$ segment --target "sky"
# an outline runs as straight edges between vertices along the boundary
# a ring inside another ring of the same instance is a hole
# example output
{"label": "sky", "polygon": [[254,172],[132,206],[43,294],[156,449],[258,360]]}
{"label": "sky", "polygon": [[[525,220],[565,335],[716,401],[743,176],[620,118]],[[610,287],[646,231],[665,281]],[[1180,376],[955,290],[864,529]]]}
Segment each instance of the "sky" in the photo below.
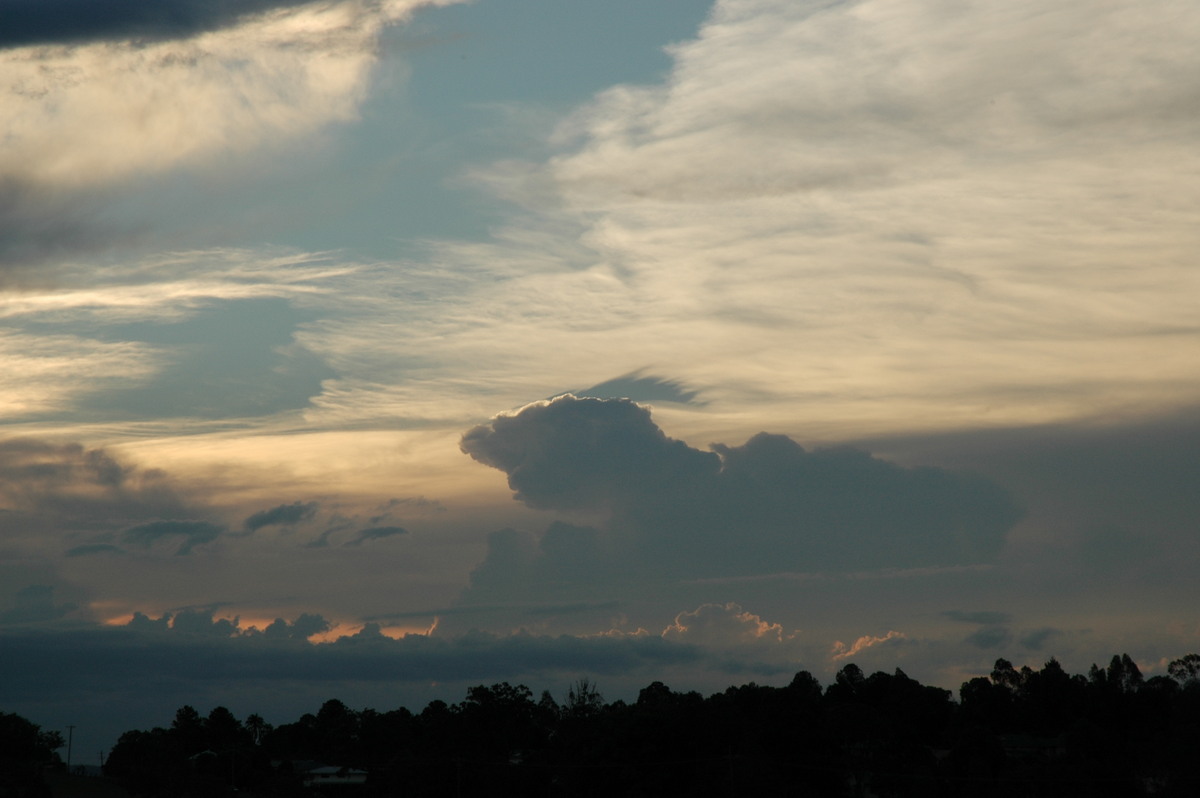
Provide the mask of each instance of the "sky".
{"label": "sky", "polygon": [[1200,646],[1200,224],[1200,6],[1186,1],[680,0],[563,3],[556,0],[162,0],[0,0],[0,706],[53,730],[75,725],[76,762],[92,762],[123,730],[167,724],[183,703],[289,723],[330,698],[380,710],[463,698],[466,686],[507,681],[559,693],[586,676],[612,701],[654,681],[708,693],[736,683],[785,684],[802,668],[826,682],[849,661],[953,689],[1002,658],[1036,667],[1053,656],[1074,673],[1127,651],[1148,675]]}

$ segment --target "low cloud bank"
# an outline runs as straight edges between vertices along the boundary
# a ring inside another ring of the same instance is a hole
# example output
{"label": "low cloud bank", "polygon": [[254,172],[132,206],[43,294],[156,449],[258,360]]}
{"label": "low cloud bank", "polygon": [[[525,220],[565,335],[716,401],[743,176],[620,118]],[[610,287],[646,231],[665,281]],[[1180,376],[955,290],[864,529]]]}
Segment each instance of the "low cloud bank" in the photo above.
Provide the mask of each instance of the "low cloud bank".
{"label": "low cloud bank", "polygon": [[556,520],[540,536],[509,529],[491,535],[487,559],[474,571],[467,601],[548,599],[635,582],[803,571],[851,571],[980,563],[994,559],[1021,512],[1007,491],[981,478],[934,468],[904,468],[851,448],[808,451],[787,437],[760,433],[739,447],[713,443],[707,453],[668,437],[652,422],[649,410],[630,401],[565,396],[531,405],[466,432],[461,449],[477,461],[504,471],[517,499],[532,507],[603,520],[585,525]]}

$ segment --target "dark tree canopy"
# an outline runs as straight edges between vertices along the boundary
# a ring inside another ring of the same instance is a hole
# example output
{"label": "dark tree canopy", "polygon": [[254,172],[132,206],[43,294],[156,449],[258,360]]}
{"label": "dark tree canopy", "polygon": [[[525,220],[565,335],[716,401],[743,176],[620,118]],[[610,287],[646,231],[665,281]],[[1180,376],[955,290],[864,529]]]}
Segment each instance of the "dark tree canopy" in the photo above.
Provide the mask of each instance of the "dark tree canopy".
{"label": "dark tree canopy", "polygon": [[578,679],[561,698],[508,682],[471,687],[459,704],[433,701],[421,711],[354,709],[335,699],[293,722],[272,727],[255,714],[241,722],[222,706],[203,716],[191,707],[181,707],[169,728],[127,732],[113,751],[107,768],[137,795],[227,795],[288,796],[331,794],[332,786],[316,787],[311,768],[322,764],[363,783],[342,786],[339,794],[369,796],[543,795],[558,796],[664,795],[981,796],[1192,796],[1200,793],[1200,657],[1189,655],[1171,663],[1168,675],[1146,679],[1128,654],[1081,674],[1068,674],[1053,657],[1038,668],[998,659],[990,675],[965,681],[958,693],[920,684],[899,669],[868,674],[848,662],[825,688],[807,671],[798,672],[784,688],[745,683],[706,697],[653,682],[641,690],[635,703],[606,703],[595,681]]}

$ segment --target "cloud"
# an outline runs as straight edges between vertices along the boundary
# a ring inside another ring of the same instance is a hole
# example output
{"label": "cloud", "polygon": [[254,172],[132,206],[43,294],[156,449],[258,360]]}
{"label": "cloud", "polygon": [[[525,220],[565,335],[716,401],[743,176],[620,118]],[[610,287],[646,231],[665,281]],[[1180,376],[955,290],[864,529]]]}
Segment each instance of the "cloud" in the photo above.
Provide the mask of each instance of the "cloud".
{"label": "cloud", "polygon": [[672,402],[686,404],[697,402],[699,391],[691,390],[678,381],[637,371],[596,384],[589,388],[566,392],[579,397],[604,398],[625,398],[640,402]]}
{"label": "cloud", "polygon": [[1027,631],[1021,634],[1019,638],[1019,643],[1025,648],[1034,651],[1040,651],[1044,650],[1046,642],[1052,638],[1061,636],[1064,634],[1062,630],[1049,627],[1041,628]]}
{"label": "cloud", "polygon": [[[632,351],[641,363],[669,364],[672,378],[703,387],[707,406],[736,421],[736,407],[752,402],[768,427],[794,423],[797,412],[842,436],[901,430],[1041,423],[1139,409],[1148,414],[1194,402],[1200,383],[1188,366],[1197,345],[1197,275],[1190,263],[1198,241],[1189,211],[1200,202],[1198,183],[1182,176],[1195,167],[1199,11],[1155,0],[1134,16],[1124,4],[1069,0],[1048,13],[1035,3],[960,2],[952,13],[922,0],[879,0],[834,4],[718,1],[695,38],[671,46],[672,71],[655,84],[613,86],[579,109],[550,140],[557,154],[537,164],[506,161],[475,175],[484,186],[531,209],[490,253],[498,263],[518,257],[521,244],[551,229],[561,230],[557,270],[538,261],[538,279],[504,276],[474,298],[471,317],[522,352],[543,351],[523,373],[610,366],[627,372]],[[455,340],[488,353],[484,335],[472,330]],[[520,314],[528,321],[518,332],[490,320]]]}
{"label": "cloud", "polygon": [[1009,613],[994,611],[965,611],[951,610],[943,612],[942,616],[956,622],[978,625],[980,627],[966,637],[965,643],[980,649],[999,649],[1011,644],[1012,634],[1010,628],[1012,617]]}
{"label": "cloud", "polygon": [[43,417],[69,410],[79,397],[120,385],[138,384],[150,376],[161,362],[160,352],[142,343],[126,341],[103,341],[71,334],[26,333],[0,328],[0,357],[6,365],[5,372],[0,378],[0,410],[6,418],[14,420]]}
{"label": "cloud", "polygon": [[499,601],[503,604],[544,602],[552,597],[558,599],[606,593],[629,578],[630,572],[621,568],[603,532],[597,528],[555,521],[539,536],[523,531],[507,528],[493,532],[488,536],[487,558],[472,571],[468,593],[471,603]]}
{"label": "cloud", "polygon": [[1096,422],[961,432],[867,441],[863,445],[884,447],[899,458],[973,468],[1009,488],[1029,511],[1010,535],[1006,557],[1059,593],[1055,604],[1070,603],[1067,593],[1080,596],[1079,610],[1094,612],[1093,600],[1083,598],[1099,585],[1123,590],[1161,605],[1172,601],[1158,591],[1186,583],[1200,561],[1194,521],[1200,511],[1200,497],[1186,485],[1187,475],[1200,471],[1200,414],[1194,406],[1181,412],[1148,419],[1122,417]]}
{"label": "cloud", "polygon": [[1053,637],[1061,637],[1064,632],[1060,629],[1056,629],[1044,625],[1042,629],[1032,629],[1022,633],[1018,640],[1022,646],[1034,652],[1039,652],[1045,648],[1046,641]]}
{"label": "cloud", "polygon": [[567,397],[534,404],[465,433],[462,450],[479,461],[505,471],[516,498],[533,507],[594,514],[607,519],[595,527],[556,522],[540,538],[510,529],[491,535],[488,558],[473,572],[468,598],[511,594],[531,598],[540,591],[561,598],[575,588],[662,579],[696,579],[829,570],[851,572],[874,569],[977,564],[994,559],[1020,512],[1005,491],[982,479],[932,468],[906,469],[852,449],[806,450],[787,437],[759,434],[740,447],[714,443],[707,453],[667,437],[652,421],[648,410],[629,401]]}
{"label": "cloud", "polygon": [[137,525],[124,530],[122,537],[126,542],[146,548],[151,548],[160,541],[166,539],[181,539],[176,555],[190,555],[196,546],[214,541],[226,531],[225,527],[205,521],[189,520],[156,520]]}
{"label": "cloud", "polygon": [[370,517],[369,522],[374,523],[379,523],[392,517],[394,511],[402,509],[411,513],[422,514],[437,514],[446,512],[446,507],[439,501],[429,499],[423,496],[392,498],[377,508],[378,513]]}
{"label": "cloud", "polygon": [[673,623],[663,631],[662,636],[666,639],[712,647],[735,647],[768,643],[782,643],[785,637],[782,625],[765,622],[760,616],[744,611],[740,605],[731,602],[726,604],[705,604],[690,612],[683,612],[677,615]]}
{"label": "cloud", "polygon": [[[1109,523],[1101,523],[1083,528],[1079,548],[1080,562],[1090,574],[1105,578],[1128,578],[1153,565],[1164,555],[1163,546],[1165,541],[1158,537],[1142,534],[1126,526]],[[1177,550],[1170,555],[1177,558],[1182,552]]]}
{"label": "cloud", "polygon": [[[170,629],[173,634],[197,637],[205,637],[217,639],[227,639],[241,633],[238,619],[214,618],[212,611],[196,610],[184,610],[175,614],[170,620]],[[157,628],[161,631],[163,626],[155,627],[151,626],[147,628]]]}
{"label": "cloud", "polygon": [[490,424],[478,426],[462,435],[462,450],[480,462],[505,472],[517,499],[537,509],[596,510],[621,502],[634,493],[653,493],[660,487],[715,475],[721,464],[717,455],[692,449],[682,442],[668,439],[650,419],[649,413],[632,402],[581,399],[568,395],[550,401],[528,405],[517,414],[497,416]]}
{"label": "cloud", "polygon": [[319,506],[316,502],[297,502],[285,504],[257,512],[246,518],[243,523],[243,528],[249,532],[253,532],[267,526],[277,525],[284,526],[293,526],[299,523],[313,518]]}
{"label": "cloud", "polygon": [[982,649],[1001,649],[1009,645],[1012,639],[1012,634],[1007,626],[989,625],[981,628],[969,635],[965,640],[969,644]]}
{"label": "cloud", "polygon": [[365,97],[381,30],[407,18],[416,8],[442,0],[343,0],[327,3],[262,0],[217,3],[189,0],[146,3],[122,0],[87,2],[17,0],[15,7],[6,10],[0,48],[0,84],[7,101],[0,109],[0,177],[0,267],[11,269],[33,265],[53,254],[72,254],[143,234],[136,223],[127,229],[116,228],[106,212],[124,188],[142,178],[254,152],[266,145],[300,140],[332,123],[352,121]]}
{"label": "cloud", "polygon": [[101,554],[112,554],[116,555],[125,553],[123,549],[116,545],[104,543],[94,543],[92,544],[84,544],[72,547],[65,552],[64,556],[73,558],[76,557],[91,556]]}
{"label": "cloud", "polygon": [[133,0],[6,0],[4,11],[5,24],[0,32],[0,48],[55,43],[79,44],[101,40],[136,40],[140,42],[187,37],[234,24],[242,17],[273,9],[304,4],[312,0],[237,0],[228,3],[205,0],[161,0],[152,4]]}
{"label": "cloud", "polygon": [[311,300],[332,290],[337,277],[354,270],[353,264],[332,264],[327,257],[283,250],[257,251],[218,249],[164,254],[90,268],[78,265],[56,269],[49,285],[12,290],[0,311],[0,355],[12,368],[0,377],[0,409],[9,420],[74,422],[169,418],[175,429],[192,422],[203,428],[205,420],[278,414],[308,406],[309,398],[322,390],[321,381],[336,374],[295,339],[299,328],[316,315]]}
{"label": "cloud", "polygon": [[29,438],[0,439],[0,520],[11,542],[24,537],[32,541],[38,535],[53,530],[72,533],[101,533],[156,519],[194,515],[201,504],[185,495],[161,470],[144,469],[121,461],[105,450],[98,448],[89,449],[79,444],[55,443]]}
{"label": "cloud", "polygon": [[317,614],[304,613],[290,623],[281,618],[277,618],[261,632],[268,638],[297,639],[308,639],[318,634],[328,632],[332,627],[329,621]]}
{"label": "cloud", "polygon": [[70,258],[84,252],[135,240],[141,231],[131,224],[105,220],[104,197],[93,191],[80,190],[69,194],[47,190],[32,178],[0,173],[0,288],[36,286],[47,282],[47,274],[29,271],[17,272],[12,267],[38,265],[60,258]]}
{"label": "cloud", "polygon": [[[97,689],[120,668],[125,668],[121,683],[152,673],[155,680],[216,682],[231,678],[253,682],[309,680],[364,680],[374,682],[505,678],[509,675],[571,671],[611,674],[641,667],[699,662],[703,655],[700,649],[654,636],[590,637],[486,634],[479,632],[447,639],[410,634],[397,639],[380,634],[376,623],[328,643],[312,644],[303,638],[327,629],[327,622],[315,615],[301,616],[293,624],[277,621],[264,632],[242,629],[237,619],[215,619],[210,611],[186,611],[156,619],[138,613],[126,626],[92,628],[38,638],[13,631],[5,634],[6,649],[15,653],[0,666],[8,690],[39,681],[36,669],[65,650],[75,647],[77,661],[88,661],[92,676],[86,680]],[[128,658],[129,649],[148,646],[146,659]],[[61,662],[46,673],[62,672]]]}
{"label": "cloud", "polygon": [[408,534],[407,530],[401,527],[395,526],[382,526],[378,527],[372,527],[360,530],[353,539],[342,545],[349,546],[360,546],[367,542],[395,536]]}
{"label": "cloud", "polygon": [[986,625],[994,625],[1007,624],[1012,620],[1010,614],[996,611],[966,611],[950,610],[942,613],[943,616],[951,620],[966,623]]}
{"label": "cloud", "polygon": [[[0,115],[0,129],[7,137],[2,174],[30,185],[67,187],[92,184],[144,172],[162,171],[215,153],[252,150],[260,144],[301,135],[332,121],[351,119],[364,95],[375,39],[382,27],[406,16],[421,2],[342,2],[301,5],[245,20],[236,27],[181,41],[156,42],[140,46],[100,43],[68,48],[28,48],[0,51],[0,80],[7,84],[13,100]],[[86,123],[86,135],[76,128]]]}
{"label": "cloud", "polygon": [[854,644],[848,645],[840,641],[834,643],[831,654],[831,660],[836,661],[845,660],[860,654],[865,650],[883,644],[893,645],[900,641],[906,640],[907,636],[903,633],[890,629],[886,634],[879,636],[864,635],[855,640]]}
{"label": "cloud", "polygon": [[79,607],[73,603],[54,603],[54,587],[47,585],[29,585],[17,591],[11,608],[0,612],[0,625],[41,624],[61,619]]}

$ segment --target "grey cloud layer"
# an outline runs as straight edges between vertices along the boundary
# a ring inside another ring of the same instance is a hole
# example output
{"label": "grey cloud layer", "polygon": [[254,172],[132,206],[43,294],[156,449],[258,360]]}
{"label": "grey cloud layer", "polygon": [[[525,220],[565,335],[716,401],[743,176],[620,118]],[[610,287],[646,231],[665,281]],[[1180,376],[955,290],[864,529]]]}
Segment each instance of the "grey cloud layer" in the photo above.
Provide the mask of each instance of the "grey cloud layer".
{"label": "grey cloud layer", "polygon": [[59,549],[66,558],[121,555],[135,551],[186,556],[215,541],[266,534],[275,529],[285,533],[300,530],[322,544],[331,535],[342,531],[352,535],[343,545],[361,545],[406,534],[407,530],[396,523],[395,510],[437,505],[427,500],[392,500],[378,513],[365,517],[323,512],[319,501],[298,501],[272,506],[246,516],[239,526],[229,526],[203,482],[181,482],[159,469],[141,467],[118,459],[103,449],[24,438],[0,440],[0,533],[11,550],[44,556]]}
{"label": "grey cloud layer", "polygon": [[227,530],[223,526],[203,521],[185,520],[181,521],[154,521],[140,524],[125,530],[121,536],[127,542],[149,549],[161,540],[180,540],[176,555],[189,555],[196,546],[214,541]]}
{"label": "grey cloud layer", "polygon": [[707,453],[667,437],[652,421],[648,410],[629,401],[562,397],[498,418],[463,435],[462,449],[476,460],[504,471],[517,499],[537,508],[608,515],[599,527],[556,522],[539,537],[508,529],[491,535],[488,559],[474,572],[470,597],[514,595],[525,599],[624,579],[695,578],[811,570],[855,570],[987,562],[997,555],[1020,511],[1004,490],[982,479],[931,468],[905,469],[855,449],[805,450],[789,438],[762,433],[740,446],[714,444]]}
{"label": "grey cloud layer", "polygon": [[102,449],[89,449],[77,444],[62,444],[30,439],[9,439],[0,442],[0,525],[12,538],[36,535],[51,530],[72,533],[102,532],[163,519],[195,519],[202,514],[196,501],[180,493],[162,471],[142,469],[120,462]]}
{"label": "grey cloud layer", "polygon": [[44,585],[29,585],[17,591],[14,597],[13,606],[6,610],[0,612],[0,625],[18,625],[43,623],[58,620],[77,608],[74,603],[56,603],[53,586]]}
{"label": "grey cloud layer", "polygon": [[312,0],[4,0],[0,5],[0,48],[38,44],[71,44],[103,40],[154,40],[185,37],[233,24],[241,17],[279,7],[301,5]]}
{"label": "grey cloud layer", "polygon": [[318,509],[318,504],[314,502],[293,502],[257,512],[246,518],[243,525],[246,530],[251,532],[267,526],[276,525],[290,526],[312,518]]}
{"label": "grey cloud layer", "polygon": [[[200,611],[153,619],[139,614],[127,626],[34,634],[11,629],[0,637],[10,655],[0,665],[0,698],[69,681],[79,690],[116,691],[143,678],[161,682],[280,681],[387,681],[487,679],[557,671],[580,671],[603,674],[619,673],[650,665],[666,666],[697,661],[704,655],[697,647],[656,636],[609,636],[591,637],[519,635],[500,636],[477,632],[457,638],[436,638],[412,634],[399,639],[383,636],[376,624],[327,644],[310,644],[303,637],[329,628],[320,616],[302,616],[292,623],[279,620],[262,632],[243,631],[236,620],[213,619],[212,614]],[[130,658],[133,648],[143,655]]]}

